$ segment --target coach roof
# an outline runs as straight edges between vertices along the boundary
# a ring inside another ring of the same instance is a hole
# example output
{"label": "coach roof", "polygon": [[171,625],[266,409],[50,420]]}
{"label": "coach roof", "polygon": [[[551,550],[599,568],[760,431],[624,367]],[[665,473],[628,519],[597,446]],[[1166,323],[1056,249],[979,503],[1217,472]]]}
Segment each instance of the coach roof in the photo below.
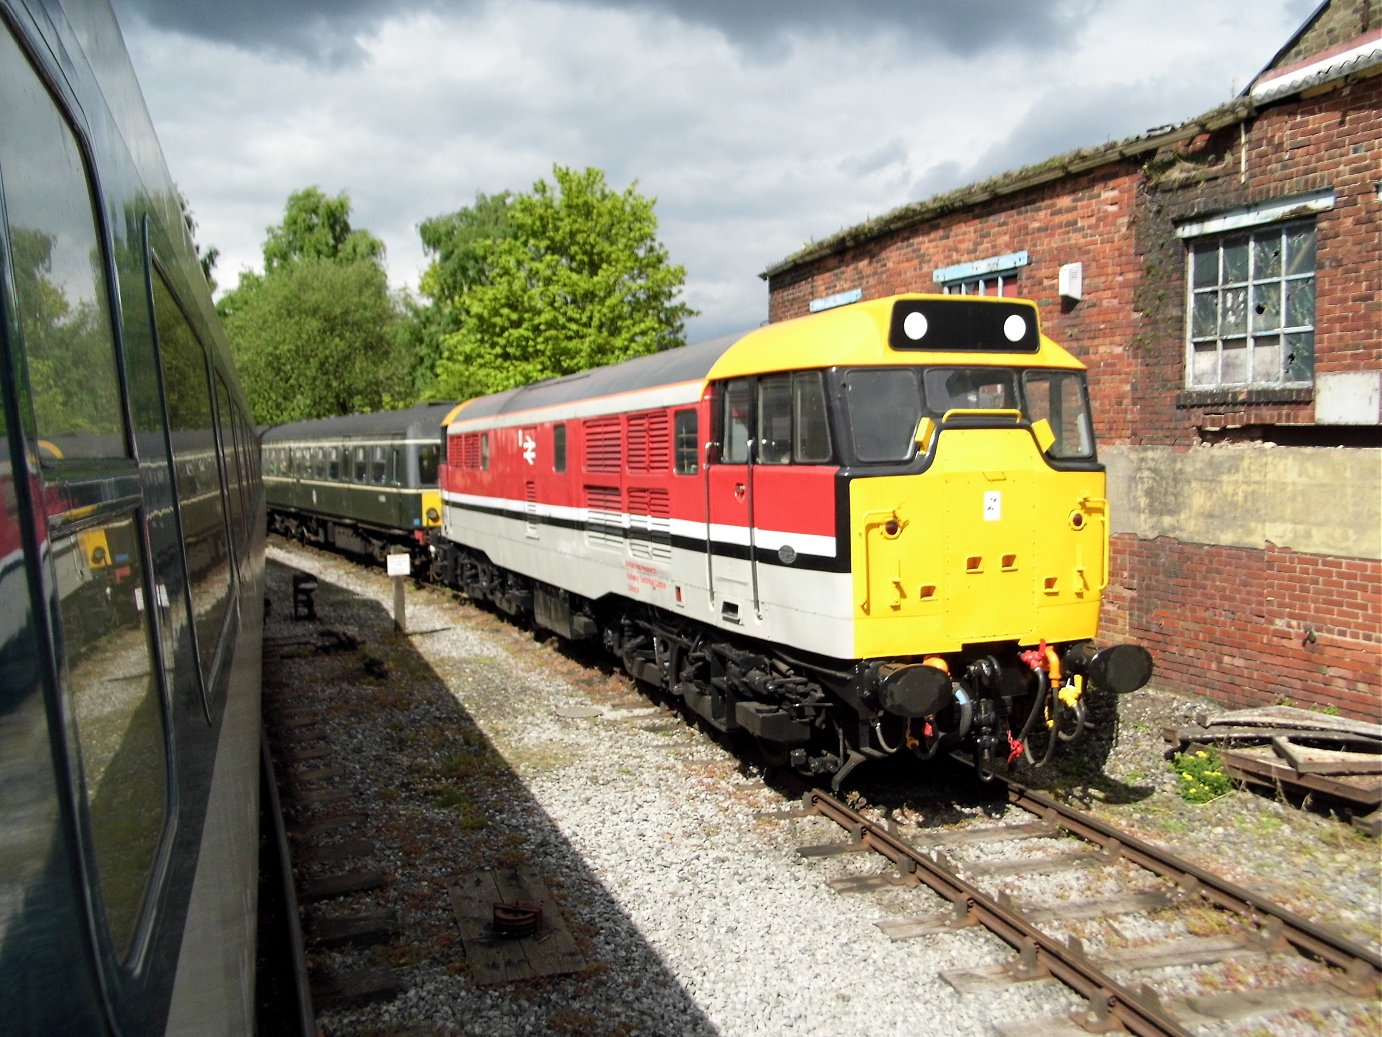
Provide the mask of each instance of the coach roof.
{"label": "coach roof", "polygon": [[416,430],[428,436],[435,436],[444,418],[455,405],[452,401],[425,403],[406,409],[296,421],[271,427],[263,433],[263,442],[268,443],[301,440],[327,439],[398,434]]}

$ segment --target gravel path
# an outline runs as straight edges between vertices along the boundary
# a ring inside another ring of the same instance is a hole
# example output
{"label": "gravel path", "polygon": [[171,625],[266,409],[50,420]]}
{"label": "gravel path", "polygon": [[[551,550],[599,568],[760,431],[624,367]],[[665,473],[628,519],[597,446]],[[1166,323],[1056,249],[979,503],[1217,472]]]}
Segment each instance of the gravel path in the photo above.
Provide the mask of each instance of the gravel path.
{"label": "gravel path", "polygon": [[[754,767],[637,694],[629,680],[534,641],[532,635],[434,589],[408,587],[408,637],[392,632],[390,581],[337,558],[272,545],[265,702],[324,706],[345,785],[368,811],[373,858],[360,864],[397,873],[385,891],[353,897],[341,910],[396,909],[403,932],[384,947],[315,956],[316,967],[340,969],[382,962],[394,969],[405,989],[393,1002],[319,1013],[326,1034],[911,1034],[943,1028],[956,1037],[1075,1009],[1074,997],[1051,983],[963,996],[936,978],[939,971],[1006,960],[1006,947],[994,937],[970,931],[893,943],[872,924],[891,913],[893,901],[830,892],[825,879],[858,866],[858,857],[807,862],[793,852],[802,843],[839,839],[827,822],[758,820],[755,812],[785,806]],[[1124,698],[1121,729],[1100,776],[1065,768],[1062,786],[1098,812],[1215,869],[1231,847],[1234,876],[1375,947],[1382,939],[1378,846],[1336,820],[1299,812],[1243,791],[1202,807],[1183,803],[1162,754],[1160,729],[1206,707],[1195,700],[1152,692]],[[470,975],[445,890],[450,879],[479,869],[532,866],[547,882],[587,964],[579,973],[518,984],[480,987]],[[860,796],[901,820],[936,826],[997,808],[974,788],[941,797],[899,784],[885,773],[860,782]],[[377,664],[364,672],[357,653],[290,658],[275,649],[323,627],[349,632]],[[318,626],[293,621],[285,564],[319,575]]]}

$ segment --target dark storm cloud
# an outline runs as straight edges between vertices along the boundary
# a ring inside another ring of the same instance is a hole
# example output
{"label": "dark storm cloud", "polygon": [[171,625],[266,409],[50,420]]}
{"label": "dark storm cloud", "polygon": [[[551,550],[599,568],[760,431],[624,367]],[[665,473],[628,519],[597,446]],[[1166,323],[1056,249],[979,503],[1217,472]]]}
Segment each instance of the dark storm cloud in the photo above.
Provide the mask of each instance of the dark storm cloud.
{"label": "dark storm cloud", "polygon": [[[851,38],[891,33],[963,57],[1008,44],[1037,50],[1055,44],[1078,27],[1093,0],[1033,4],[1028,0],[799,0],[789,3],[761,3],[730,0],[561,0],[566,6],[664,12],[688,24],[715,28],[737,45],[774,50],[791,37]],[[155,27],[256,51],[285,53],[332,65],[350,64],[364,56],[357,39],[384,20],[421,10],[451,13],[482,7],[484,0],[209,0],[113,0],[121,20],[138,17]]]}
{"label": "dark storm cloud", "polygon": [[603,6],[630,9],[663,9],[689,23],[715,26],[733,41],[770,44],[788,36],[870,37],[891,30],[901,37],[938,43],[942,49],[960,56],[969,56],[994,47],[1016,43],[1025,48],[1044,49],[1076,29],[1093,5],[1093,0],[1064,0],[1054,3],[1033,3],[1028,0],[795,0],[781,3],[746,0],[603,0]]}
{"label": "dark storm cloud", "polygon": [[290,54],[332,66],[350,64],[365,56],[356,38],[373,30],[382,20],[414,11],[442,8],[443,0],[111,0],[122,23],[137,17],[154,27],[259,52]]}

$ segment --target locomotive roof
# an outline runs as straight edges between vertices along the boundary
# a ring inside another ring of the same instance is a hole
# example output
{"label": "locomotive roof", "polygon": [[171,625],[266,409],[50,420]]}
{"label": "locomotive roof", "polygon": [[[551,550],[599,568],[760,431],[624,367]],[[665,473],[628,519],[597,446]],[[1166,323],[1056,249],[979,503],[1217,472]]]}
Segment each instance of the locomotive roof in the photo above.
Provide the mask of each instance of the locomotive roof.
{"label": "locomotive roof", "polygon": [[272,426],[263,433],[263,442],[268,443],[304,439],[337,438],[406,433],[415,429],[437,434],[443,419],[455,405],[452,401],[419,404],[407,409],[382,411],[365,414],[309,419]]}
{"label": "locomotive roof", "polygon": [[736,334],[635,358],[621,363],[534,383],[469,401],[460,405],[449,420],[492,417],[681,383],[704,381],[714,364],[743,336]]}
{"label": "locomotive roof", "polygon": [[[911,294],[858,302],[836,309],[764,326],[754,330],[484,396],[457,405],[444,422],[509,425],[524,421],[520,416],[548,408],[588,403],[643,391],[695,385],[694,391],[645,402],[650,405],[695,401],[705,380],[796,370],[861,365],[929,364],[934,365],[1014,365],[1082,369],[1082,363],[1041,332],[1038,308],[1027,299]],[[930,316],[921,326],[931,329],[914,342],[898,339],[897,318],[915,312]],[[1018,315],[1023,329],[1019,338],[1007,337],[1003,322]]]}

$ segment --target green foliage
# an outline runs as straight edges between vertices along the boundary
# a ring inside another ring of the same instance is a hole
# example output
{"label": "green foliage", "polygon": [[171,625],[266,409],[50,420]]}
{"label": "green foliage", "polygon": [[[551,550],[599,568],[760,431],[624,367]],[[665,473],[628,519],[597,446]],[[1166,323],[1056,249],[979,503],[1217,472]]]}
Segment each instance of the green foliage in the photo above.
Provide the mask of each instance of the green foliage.
{"label": "green foliage", "polygon": [[304,260],[337,260],[347,262],[362,260],[382,263],[384,252],[383,242],[366,231],[352,229],[349,218],[350,204],[345,193],[330,199],[316,186],[290,194],[282,224],[267,228],[268,235],[263,250],[266,275],[282,267]]}
{"label": "green foliage", "polygon": [[400,315],[390,296],[385,272],[374,260],[341,261],[310,257],[262,275],[244,274],[237,288],[223,299],[219,306],[241,375],[259,423],[270,424],[315,417],[368,412],[412,402],[407,383],[407,359],[397,337]]}
{"label": "green foliage", "polygon": [[260,423],[271,424],[300,419],[366,412],[409,404],[416,399],[408,384],[409,353],[402,331],[402,313],[390,293],[382,261],[384,245],[370,233],[351,228],[346,195],[328,198],[315,186],[289,196],[282,225],[269,228],[264,250],[265,274],[246,273],[218,305],[242,379]]}
{"label": "green foliage", "polygon": [[677,300],[684,284],[684,268],[669,263],[666,249],[657,239],[653,200],[640,196],[632,185],[621,194],[610,189],[601,170],[590,168],[579,172],[556,165],[553,185],[540,179],[530,192],[505,203],[482,197],[466,219],[443,218],[431,227],[436,241],[453,246],[433,265],[434,279],[424,283],[424,291],[449,300],[448,322],[455,327],[444,336],[436,366],[439,394],[464,399],[681,345],[684,320],[695,312]]}
{"label": "green foliage", "polygon": [[508,216],[511,194],[504,192],[497,195],[477,194],[474,205],[452,213],[426,219],[420,226],[419,231],[425,253],[433,259],[420,280],[419,291],[428,302],[424,305],[406,299],[408,314],[402,333],[407,348],[414,358],[413,388],[419,399],[444,395],[434,389],[437,365],[444,352],[447,338],[458,330],[460,321],[454,303],[471,288],[488,280],[489,268],[480,250],[483,243],[508,237],[512,231]]}
{"label": "green foliage", "polygon": [[1178,791],[1182,798],[1191,803],[1206,803],[1232,792],[1234,788],[1233,782],[1222,769],[1223,765],[1218,753],[1213,748],[1174,754],[1171,763],[1179,778]]}

